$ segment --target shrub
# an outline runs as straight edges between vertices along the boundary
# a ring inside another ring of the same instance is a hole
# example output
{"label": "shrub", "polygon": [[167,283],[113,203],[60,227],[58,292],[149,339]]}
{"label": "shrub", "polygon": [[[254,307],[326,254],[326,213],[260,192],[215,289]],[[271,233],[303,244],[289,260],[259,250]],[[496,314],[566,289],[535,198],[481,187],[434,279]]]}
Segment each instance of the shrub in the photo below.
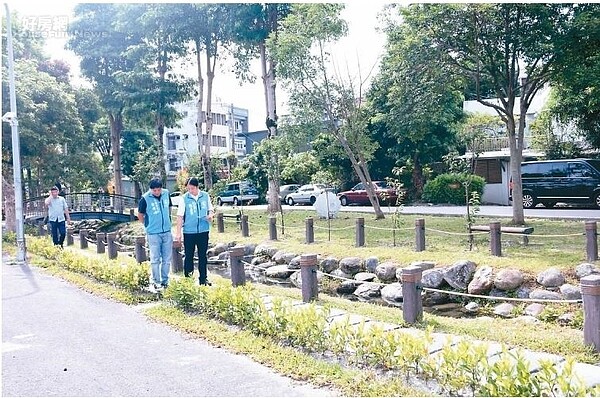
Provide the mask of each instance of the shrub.
{"label": "shrub", "polygon": [[427,182],[424,188],[423,197],[424,200],[435,204],[446,203],[460,205],[466,205],[465,184],[470,182],[469,192],[476,191],[481,197],[485,184],[485,180],[479,176],[463,173],[446,173],[438,176],[432,180]]}

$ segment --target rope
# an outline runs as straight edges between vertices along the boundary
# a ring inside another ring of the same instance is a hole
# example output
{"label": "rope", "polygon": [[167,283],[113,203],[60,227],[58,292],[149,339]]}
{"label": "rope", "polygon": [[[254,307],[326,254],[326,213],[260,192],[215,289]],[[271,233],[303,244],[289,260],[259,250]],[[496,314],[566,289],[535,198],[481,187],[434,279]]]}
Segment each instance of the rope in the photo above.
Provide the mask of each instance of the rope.
{"label": "rope", "polygon": [[376,227],[372,226],[364,225],[365,228],[370,229],[378,230],[393,231],[412,230],[414,230],[415,229],[411,227],[399,228],[394,228]]}
{"label": "rope", "polygon": [[431,288],[427,288],[423,287],[422,290],[427,291],[451,295],[468,297],[485,299],[492,300],[506,301],[521,302],[527,302],[550,303],[581,303],[584,301],[582,299],[572,300],[563,300],[541,299],[526,299],[505,297],[487,296],[456,292],[437,289]]}
{"label": "rope", "polygon": [[334,228],[322,227],[315,225],[314,228],[316,229],[320,229],[336,231],[346,230],[350,229],[354,229],[356,227],[352,226],[345,227],[339,228]]}
{"label": "rope", "polygon": [[572,233],[574,234],[555,235],[535,235],[531,234],[529,235],[521,234],[519,235],[524,235],[530,237],[534,237],[551,238],[564,237],[583,236],[586,234],[584,233]]}
{"label": "rope", "polygon": [[468,236],[483,235],[487,235],[490,233],[486,232],[477,232],[465,233],[451,232],[439,230],[431,228],[427,228],[426,231],[431,231],[449,235]]}

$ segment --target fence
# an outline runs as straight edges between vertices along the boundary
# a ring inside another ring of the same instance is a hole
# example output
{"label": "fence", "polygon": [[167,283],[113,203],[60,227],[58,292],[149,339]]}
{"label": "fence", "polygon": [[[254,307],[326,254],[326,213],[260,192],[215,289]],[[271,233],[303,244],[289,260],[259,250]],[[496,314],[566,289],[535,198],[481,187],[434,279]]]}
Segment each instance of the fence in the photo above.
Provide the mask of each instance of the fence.
{"label": "fence", "polygon": [[[404,234],[405,243],[409,237],[414,243],[414,251],[419,252],[427,250],[427,237],[433,234],[449,237],[455,236],[467,238],[471,245],[475,237],[487,236],[490,253],[494,256],[502,256],[503,239],[505,235],[522,238],[523,245],[528,245],[531,239],[563,239],[569,237],[583,237],[581,245],[586,254],[587,261],[594,261],[598,260],[597,221],[585,221],[581,233],[559,234],[534,234],[532,227],[503,227],[500,222],[495,221],[486,226],[473,226],[466,232],[455,232],[426,227],[424,218],[415,219],[414,227],[394,228],[388,228],[366,225],[364,218],[360,217],[356,219],[354,227],[334,228],[328,228],[330,234],[331,230],[354,230],[354,243],[356,247],[365,247],[369,230],[379,230],[391,232],[395,244],[401,234]],[[284,234],[286,229],[298,232],[303,232],[305,244],[315,243],[315,230],[322,230],[327,228],[316,226],[312,217],[306,218],[304,227],[292,226],[278,227],[276,217],[270,216],[267,221],[269,240],[277,241],[279,229]],[[248,215],[242,215],[240,222],[229,222],[217,216],[218,232],[225,232],[225,223],[235,224],[241,232],[242,237],[250,237],[250,226],[254,225],[262,228],[262,225],[249,222]]]}

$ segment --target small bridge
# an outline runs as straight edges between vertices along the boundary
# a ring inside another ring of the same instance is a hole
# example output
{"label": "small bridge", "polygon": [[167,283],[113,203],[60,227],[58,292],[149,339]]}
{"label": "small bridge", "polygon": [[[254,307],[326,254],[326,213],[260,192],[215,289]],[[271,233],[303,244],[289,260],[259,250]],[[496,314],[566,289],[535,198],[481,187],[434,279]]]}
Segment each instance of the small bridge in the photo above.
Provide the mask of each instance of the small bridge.
{"label": "small bridge", "polygon": [[[137,207],[138,200],[134,197],[104,193],[87,192],[65,194],[64,197],[69,208],[71,220],[76,221],[88,219],[94,219],[121,222],[128,222],[136,219],[134,212]],[[48,196],[42,196],[28,199],[23,202],[23,211],[25,218],[25,222],[31,224],[39,224],[47,214],[44,201]]]}

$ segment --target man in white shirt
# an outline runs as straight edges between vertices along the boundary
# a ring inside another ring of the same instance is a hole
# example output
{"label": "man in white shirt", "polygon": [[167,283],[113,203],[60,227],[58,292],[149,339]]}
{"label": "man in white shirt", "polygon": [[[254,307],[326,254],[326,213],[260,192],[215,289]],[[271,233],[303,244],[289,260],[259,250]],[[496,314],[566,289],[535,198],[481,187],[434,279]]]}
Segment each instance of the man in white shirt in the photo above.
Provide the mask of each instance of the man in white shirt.
{"label": "man in white shirt", "polygon": [[54,245],[63,248],[63,245],[66,234],[66,227],[65,222],[70,223],[70,216],[67,204],[64,198],[58,195],[59,191],[58,186],[52,186],[49,197],[45,199],[45,205],[48,211],[48,220],[51,230],[52,237]]}

